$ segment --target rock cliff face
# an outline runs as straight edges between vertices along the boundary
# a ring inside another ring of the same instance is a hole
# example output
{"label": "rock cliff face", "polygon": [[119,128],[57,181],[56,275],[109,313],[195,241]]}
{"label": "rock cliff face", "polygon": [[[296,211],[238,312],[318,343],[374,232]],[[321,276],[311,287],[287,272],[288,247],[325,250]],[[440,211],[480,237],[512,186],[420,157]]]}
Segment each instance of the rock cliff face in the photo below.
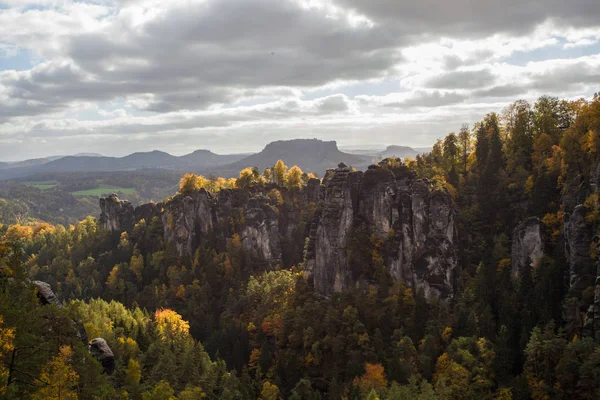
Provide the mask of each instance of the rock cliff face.
{"label": "rock cliff face", "polygon": [[180,256],[186,255],[190,256],[192,255],[197,243],[212,231],[214,216],[212,209],[214,198],[209,192],[202,190],[188,195],[180,195],[176,196],[171,200],[163,204],[162,220],[164,229],[164,238],[166,242],[174,244]]}
{"label": "rock cliff face", "polygon": [[512,269],[513,276],[518,277],[522,268],[527,265],[534,267],[536,263],[544,254],[544,245],[545,241],[544,226],[538,218],[533,217],[526,220],[517,226],[513,231],[511,255]]}
{"label": "rock cliff face", "polygon": [[[590,169],[593,171],[589,181],[577,176],[567,182],[567,187],[564,191],[563,200],[563,206],[565,210],[564,225],[564,241],[566,261],[569,267],[569,296],[579,298],[579,309],[583,316],[582,336],[587,337],[594,337],[600,340],[600,260],[598,256],[600,250],[599,243],[600,239],[596,234],[600,228],[597,223],[586,221],[586,214],[590,211],[581,203],[592,194],[600,191],[600,163],[597,167]],[[591,297],[589,292],[591,288],[595,289]],[[596,255],[595,260],[592,256],[594,248]]]}
{"label": "rock cliff face", "polygon": [[[226,239],[235,234],[239,235],[243,248],[249,251],[254,257],[265,261],[266,265],[272,267],[283,262],[282,249],[282,240],[290,242],[306,236],[307,232],[297,232],[304,229],[296,218],[309,203],[319,201],[320,181],[312,178],[303,192],[291,192],[283,190],[283,195],[294,200],[285,203],[295,203],[294,208],[284,207],[265,195],[272,187],[259,190],[225,189],[213,194],[203,189],[186,195],[179,194],[160,204],[145,204],[135,208],[128,202],[120,200],[115,194],[100,200],[101,215],[100,222],[107,229],[112,232],[130,231],[136,223],[142,219],[148,221],[158,216],[162,223],[165,242],[173,246],[180,257],[193,257],[195,251],[199,246],[208,245],[220,250],[224,249]],[[301,251],[296,260],[287,261],[301,262]]]}
{"label": "rock cliff face", "polygon": [[587,287],[594,284],[596,277],[596,268],[590,254],[590,247],[593,235],[592,228],[585,218],[586,214],[586,208],[582,205],[577,205],[571,215],[565,215],[565,252],[569,267],[569,273],[570,291],[574,293],[579,293]]}
{"label": "rock cliff face", "polygon": [[272,266],[280,264],[282,260],[282,255],[279,224],[278,216],[274,208],[269,202],[266,197],[260,196],[250,198],[243,208],[244,218],[245,223],[241,233],[242,245],[247,250],[255,252]]}
{"label": "rock cliff face", "polygon": [[454,276],[457,265],[455,238],[454,207],[447,191],[438,190],[426,181],[416,179],[412,174],[398,175],[387,169],[372,166],[365,173],[353,172],[343,164],[327,175],[321,201],[312,223],[307,251],[306,270],[313,278],[316,289],[325,296],[356,285],[356,279],[349,267],[348,252],[349,237],[357,226],[364,224],[383,240],[391,240],[392,250],[384,255],[386,267],[393,279],[402,280],[410,287],[423,290],[427,297],[451,298],[454,294]]}
{"label": "rock cliff face", "polygon": [[109,197],[100,199],[100,207],[101,211],[100,218],[100,222],[103,227],[111,232],[116,232],[131,231],[134,225],[135,217],[135,211],[133,206],[128,200],[120,200],[116,194],[111,194]]}
{"label": "rock cliff face", "polygon": [[[247,191],[239,190],[223,190],[213,195],[204,189],[186,196],[179,195],[162,205],[163,209],[162,218],[165,242],[174,244],[180,256],[192,256],[195,249],[202,244],[211,241],[216,244],[235,233],[240,235],[243,247],[266,261],[269,265],[273,266],[281,262],[281,251],[279,219],[276,209],[268,198],[259,194],[253,195]],[[232,223],[237,227],[232,229]]]}
{"label": "rock cliff face", "polygon": [[350,248],[353,234],[364,227],[386,244],[382,256],[391,280],[403,280],[411,288],[423,291],[427,297],[451,298],[454,294],[454,277],[457,269],[455,214],[451,198],[447,192],[426,181],[417,179],[413,173],[372,166],[365,172],[355,172],[341,163],[337,169],[328,171],[322,183],[314,178],[302,192],[292,192],[280,189],[285,201],[283,205],[271,196],[265,196],[273,187],[246,190],[226,189],[214,194],[203,189],[186,195],[179,194],[163,203],[141,206],[135,209],[128,203],[111,196],[101,201],[101,221],[107,229],[117,232],[129,229],[140,219],[159,215],[162,222],[165,242],[175,248],[180,257],[191,257],[199,246],[208,245],[220,251],[225,249],[226,239],[238,234],[243,248],[270,269],[279,264],[289,267],[301,261],[305,238],[309,238],[306,248],[305,269],[319,292],[326,295],[356,286],[357,282],[372,281],[373,277],[362,274],[350,266]]}

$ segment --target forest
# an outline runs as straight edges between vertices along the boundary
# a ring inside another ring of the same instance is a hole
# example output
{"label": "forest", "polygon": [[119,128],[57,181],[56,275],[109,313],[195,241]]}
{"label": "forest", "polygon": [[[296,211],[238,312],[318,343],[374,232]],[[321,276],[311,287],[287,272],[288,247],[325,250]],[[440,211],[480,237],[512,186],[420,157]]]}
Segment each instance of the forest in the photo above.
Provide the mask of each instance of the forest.
{"label": "forest", "polygon": [[[0,225],[0,396],[10,399],[282,399],[307,400],[330,399],[600,399],[600,280],[597,244],[600,224],[600,95],[592,99],[571,101],[545,96],[534,102],[516,101],[499,113],[490,113],[472,126],[464,125],[438,141],[429,154],[406,159],[388,158],[372,167],[418,177],[450,197],[455,215],[457,260],[453,296],[439,298],[392,276],[383,266],[387,247],[394,242],[358,228],[351,238],[352,267],[363,272],[357,285],[325,296],[314,288],[315,275],[307,274],[307,237],[317,204],[306,193],[317,177],[280,161],[263,171],[250,167],[241,171],[237,179],[207,178],[189,173],[182,177],[173,201],[202,193],[253,193],[265,197],[275,218],[293,222],[297,233],[279,238],[283,255],[270,263],[247,248],[238,228],[248,222],[235,206],[226,210],[227,228],[186,255],[165,239],[166,225],[177,224],[168,217],[137,220],[130,231],[114,232],[92,215],[68,226],[34,220]],[[543,256],[513,272],[511,262],[515,228],[532,216],[540,220],[544,231]],[[114,373],[108,374],[76,332],[80,323],[89,339],[103,337],[114,353]],[[586,251],[577,253],[577,267],[586,274],[575,275],[565,248],[579,232]],[[48,283],[62,304],[41,304],[34,280]],[[575,209],[582,211],[583,232],[565,228]]]}

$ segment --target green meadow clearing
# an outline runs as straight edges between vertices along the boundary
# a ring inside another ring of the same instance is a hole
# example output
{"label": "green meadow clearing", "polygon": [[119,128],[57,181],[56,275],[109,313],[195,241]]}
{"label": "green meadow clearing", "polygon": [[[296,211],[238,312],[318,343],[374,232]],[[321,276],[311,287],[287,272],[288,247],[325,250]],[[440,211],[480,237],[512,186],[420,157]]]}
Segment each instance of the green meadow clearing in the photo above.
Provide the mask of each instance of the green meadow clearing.
{"label": "green meadow clearing", "polygon": [[47,190],[57,186],[59,182],[53,181],[30,181],[28,182],[23,182],[26,186],[34,187],[41,190]]}
{"label": "green meadow clearing", "polygon": [[72,192],[72,195],[77,196],[95,196],[97,197],[109,195],[112,193],[124,194],[125,195],[134,194],[137,192],[135,188],[122,188],[114,186],[106,185],[100,185],[99,187],[92,189],[83,190]]}

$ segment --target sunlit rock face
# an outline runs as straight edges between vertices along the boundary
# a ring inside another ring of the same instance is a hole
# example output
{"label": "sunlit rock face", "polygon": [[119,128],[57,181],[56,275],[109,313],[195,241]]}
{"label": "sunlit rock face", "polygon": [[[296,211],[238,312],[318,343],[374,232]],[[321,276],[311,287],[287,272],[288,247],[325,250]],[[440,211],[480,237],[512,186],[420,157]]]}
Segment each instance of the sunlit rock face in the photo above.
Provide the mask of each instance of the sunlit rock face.
{"label": "sunlit rock face", "polygon": [[99,222],[103,227],[111,232],[119,232],[130,231],[133,227],[135,219],[135,210],[132,204],[126,200],[120,200],[116,194],[112,194],[105,198],[101,198],[99,202],[101,211]]}
{"label": "sunlit rock face", "polygon": [[192,256],[197,243],[212,231],[215,218],[213,211],[214,197],[204,189],[187,195],[177,195],[170,200],[162,204],[163,211],[161,217],[163,225],[165,242],[173,244],[180,256]]}
{"label": "sunlit rock face", "polygon": [[[352,171],[343,164],[326,175],[320,202],[312,222],[307,250],[306,269],[318,291],[326,296],[357,285],[357,277],[349,268],[348,252],[349,238],[358,226],[367,226],[370,232],[391,243],[390,249],[383,254],[386,267],[393,279],[403,281],[415,290],[422,290],[426,297],[451,298],[454,294],[454,277],[457,267],[455,213],[451,198],[445,190],[438,188],[426,181],[417,179],[412,173],[400,174],[381,167],[372,166],[365,173]],[[372,277],[360,277],[368,280]]]}
{"label": "sunlit rock face", "polygon": [[544,256],[544,247],[545,237],[543,224],[539,219],[534,217],[526,220],[515,228],[513,232],[511,254],[512,274],[516,277],[520,277],[520,271],[527,265],[533,268],[538,261]]}
{"label": "sunlit rock face", "polygon": [[249,200],[243,208],[244,218],[244,223],[241,232],[242,244],[245,249],[255,253],[267,262],[271,267],[281,263],[282,259],[282,253],[280,239],[280,231],[278,215],[275,208],[271,205],[266,197],[260,196],[255,196]]}
{"label": "sunlit rock face", "polygon": [[162,220],[163,224],[165,241],[174,245],[180,256],[192,256],[197,247],[209,243],[214,244],[225,239],[235,233],[239,234],[243,248],[266,261],[269,265],[274,266],[281,262],[281,251],[279,217],[276,208],[268,198],[259,194],[253,194],[243,190],[222,190],[216,194],[212,194],[203,189],[188,195],[178,195],[163,204]]}

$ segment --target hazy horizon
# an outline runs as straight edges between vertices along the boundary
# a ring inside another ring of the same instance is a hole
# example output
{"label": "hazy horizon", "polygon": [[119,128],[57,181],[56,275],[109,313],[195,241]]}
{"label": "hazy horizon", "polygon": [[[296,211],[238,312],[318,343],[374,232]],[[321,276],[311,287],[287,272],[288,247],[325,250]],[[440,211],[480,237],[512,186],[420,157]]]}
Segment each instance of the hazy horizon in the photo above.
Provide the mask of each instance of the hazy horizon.
{"label": "hazy horizon", "polygon": [[[140,151],[127,152],[123,154],[110,155],[93,152],[82,152],[66,154],[50,154],[43,156],[32,158],[12,158],[0,159],[0,162],[11,163],[15,163],[38,158],[40,159],[45,158],[64,157],[73,156],[89,156],[93,154],[93,156],[110,157],[123,157],[138,152],[146,153],[154,151],[162,151],[177,157],[182,156],[201,150],[206,150],[219,155],[232,154],[247,155],[258,153],[264,149],[270,142],[268,142],[253,151],[232,152],[232,153],[217,152],[207,148],[202,148],[190,149],[184,152],[174,153],[159,149],[152,149]],[[344,151],[382,151],[391,146],[403,146],[418,149],[429,148],[432,146],[410,146],[402,144],[370,144],[351,146],[340,145],[340,143],[336,141],[338,149],[343,152]],[[323,140],[318,138],[300,138],[303,139],[312,139]],[[296,140],[294,139],[285,139],[288,140]]]}

